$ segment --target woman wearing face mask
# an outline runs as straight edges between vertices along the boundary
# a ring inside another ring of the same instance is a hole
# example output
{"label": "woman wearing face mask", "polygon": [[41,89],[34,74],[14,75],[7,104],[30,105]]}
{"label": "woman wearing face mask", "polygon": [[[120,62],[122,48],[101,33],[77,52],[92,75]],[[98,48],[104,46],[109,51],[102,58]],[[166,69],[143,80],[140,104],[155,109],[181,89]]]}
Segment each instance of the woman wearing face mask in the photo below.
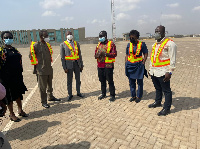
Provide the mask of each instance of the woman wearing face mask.
{"label": "woman wearing face mask", "polygon": [[4,41],[4,46],[0,48],[0,78],[2,82],[2,83],[6,89],[6,97],[2,100],[7,104],[10,114],[10,120],[16,122],[22,121],[17,117],[16,117],[13,111],[13,101],[16,101],[17,103],[19,116],[25,117],[29,116],[22,110],[22,103],[21,101],[23,98],[22,94],[25,94],[25,91],[27,91],[27,89],[25,85],[24,86],[22,71],[23,73],[22,60],[22,56],[17,49],[11,46],[13,42],[13,36],[11,32],[7,31],[3,32],[2,32],[1,36],[3,43]]}
{"label": "woman wearing face mask", "polygon": [[[138,31],[136,30],[131,30],[129,34],[130,39],[130,43],[128,43],[126,50],[125,65],[126,63],[125,69],[126,75],[129,79],[130,88],[132,99],[131,97],[130,102],[135,101],[136,103],[140,102],[143,95],[143,81],[144,75],[147,76],[147,72],[144,66],[148,55],[148,50],[145,43],[138,40],[140,35]],[[137,79],[138,88],[137,95],[136,92],[136,81]]]}

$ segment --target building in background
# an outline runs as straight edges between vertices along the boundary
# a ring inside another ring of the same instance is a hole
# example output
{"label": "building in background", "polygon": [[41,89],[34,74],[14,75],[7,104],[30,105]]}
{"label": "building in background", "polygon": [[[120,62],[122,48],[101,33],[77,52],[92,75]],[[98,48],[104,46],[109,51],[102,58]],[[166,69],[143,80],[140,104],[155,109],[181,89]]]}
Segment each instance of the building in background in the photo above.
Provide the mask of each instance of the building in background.
{"label": "building in background", "polygon": [[[85,41],[85,27],[76,29],[70,28],[71,29],[60,28],[59,30],[53,29],[47,29],[49,35],[50,41],[50,43],[60,43],[66,40],[65,34],[67,31],[71,31],[74,37],[74,41],[75,40],[79,42]],[[36,41],[35,42],[40,40],[39,33],[40,30],[36,30],[34,29],[32,30],[11,30],[12,34],[13,32],[14,40],[14,44],[19,45],[30,45],[32,41]],[[0,38],[0,42],[2,45],[2,41]]]}

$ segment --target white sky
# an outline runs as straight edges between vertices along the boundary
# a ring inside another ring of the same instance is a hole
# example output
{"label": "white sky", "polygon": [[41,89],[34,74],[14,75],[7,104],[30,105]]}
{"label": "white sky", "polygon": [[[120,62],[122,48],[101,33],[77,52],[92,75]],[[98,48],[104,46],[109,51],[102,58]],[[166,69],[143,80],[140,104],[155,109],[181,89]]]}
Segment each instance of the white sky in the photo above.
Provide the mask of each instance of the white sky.
{"label": "white sky", "polygon": [[[71,28],[86,27],[86,37],[92,37],[97,36],[101,30],[105,30],[108,32],[108,36],[111,37],[111,5],[110,0],[1,0],[1,17],[0,30],[17,30],[40,29],[48,29]],[[165,26],[170,35],[177,34],[200,34],[200,0],[115,0],[116,19],[117,37],[122,37],[122,33],[126,32],[130,32],[130,30],[135,29],[139,31],[142,36],[147,36],[146,33],[154,33],[155,27],[161,24]]]}

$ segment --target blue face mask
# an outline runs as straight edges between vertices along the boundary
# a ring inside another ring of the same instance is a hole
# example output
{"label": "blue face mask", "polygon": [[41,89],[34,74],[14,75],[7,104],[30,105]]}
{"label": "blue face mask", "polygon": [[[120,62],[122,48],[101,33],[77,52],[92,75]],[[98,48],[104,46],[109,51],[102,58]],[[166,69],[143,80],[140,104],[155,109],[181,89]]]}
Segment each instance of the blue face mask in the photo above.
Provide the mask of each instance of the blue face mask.
{"label": "blue face mask", "polygon": [[101,37],[103,38],[99,38],[100,43],[101,42],[105,42],[106,38],[105,40],[105,37]]}
{"label": "blue face mask", "polygon": [[7,45],[12,45],[13,41],[13,39],[4,39],[4,43]]}

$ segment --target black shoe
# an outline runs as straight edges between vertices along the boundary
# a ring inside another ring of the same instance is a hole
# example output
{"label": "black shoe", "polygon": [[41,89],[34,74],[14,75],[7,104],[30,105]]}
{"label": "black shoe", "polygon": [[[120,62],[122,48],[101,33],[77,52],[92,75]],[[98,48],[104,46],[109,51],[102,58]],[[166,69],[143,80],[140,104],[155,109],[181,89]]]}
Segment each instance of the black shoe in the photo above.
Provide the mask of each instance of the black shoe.
{"label": "black shoe", "polygon": [[158,116],[165,116],[169,114],[170,114],[170,110],[165,109],[163,108],[158,114]]}
{"label": "black shoe", "polygon": [[136,97],[132,97],[129,101],[131,102],[135,101]]}
{"label": "black shoe", "polygon": [[115,97],[113,95],[109,100],[110,102],[114,102],[115,101]]}
{"label": "black shoe", "polygon": [[137,97],[135,101],[137,103],[139,103],[141,100],[142,99]]}
{"label": "black shoe", "polygon": [[105,98],[107,96],[103,94],[100,94],[102,95],[98,97],[98,100],[101,100]]}
{"label": "black shoe", "polygon": [[71,101],[73,97],[73,95],[71,95],[67,97],[67,101]]}
{"label": "black shoe", "polygon": [[48,100],[49,101],[61,101],[61,100],[54,97],[53,98]]}
{"label": "black shoe", "polygon": [[155,102],[151,104],[147,107],[152,108],[161,107],[162,106],[161,103],[157,102]]}
{"label": "black shoe", "polygon": [[18,115],[24,117],[28,117],[29,115],[24,112],[22,115],[22,113],[18,113]]}
{"label": "black shoe", "polygon": [[18,122],[22,121],[20,120],[22,119],[17,118],[16,120],[12,119],[9,115],[11,121]]}
{"label": "black shoe", "polygon": [[83,98],[84,98],[84,95],[80,93],[76,95],[80,97]]}
{"label": "black shoe", "polygon": [[48,108],[51,106],[48,104],[42,104],[43,107]]}

